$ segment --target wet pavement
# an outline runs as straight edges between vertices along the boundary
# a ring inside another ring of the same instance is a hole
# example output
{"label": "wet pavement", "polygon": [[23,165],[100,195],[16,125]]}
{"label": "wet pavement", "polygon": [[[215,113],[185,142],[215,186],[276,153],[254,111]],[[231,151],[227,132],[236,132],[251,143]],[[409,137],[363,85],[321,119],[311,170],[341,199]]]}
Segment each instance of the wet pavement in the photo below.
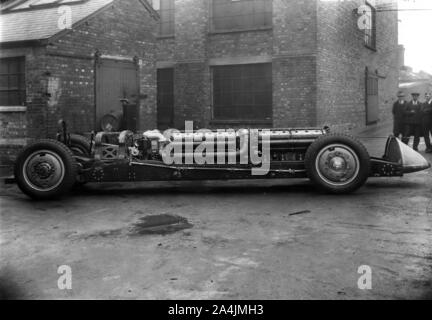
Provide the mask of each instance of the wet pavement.
{"label": "wet pavement", "polygon": [[[87,299],[93,298],[136,299],[411,299],[432,298],[432,179],[430,170],[398,178],[373,178],[360,190],[350,195],[333,196],[320,193],[306,180],[234,181],[88,185],[59,201],[33,202],[21,193],[15,185],[1,185],[0,190],[1,211],[0,220],[0,296],[20,298]],[[374,132],[358,133],[373,156],[382,156],[387,129],[377,128]],[[72,271],[72,290],[60,290],[57,285],[59,275],[56,270],[62,265],[69,265]],[[361,290],[358,286],[358,268],[363,265],[371,266],[372,274],[372,290]],[[426,156],[432,163],[432,156]]]}

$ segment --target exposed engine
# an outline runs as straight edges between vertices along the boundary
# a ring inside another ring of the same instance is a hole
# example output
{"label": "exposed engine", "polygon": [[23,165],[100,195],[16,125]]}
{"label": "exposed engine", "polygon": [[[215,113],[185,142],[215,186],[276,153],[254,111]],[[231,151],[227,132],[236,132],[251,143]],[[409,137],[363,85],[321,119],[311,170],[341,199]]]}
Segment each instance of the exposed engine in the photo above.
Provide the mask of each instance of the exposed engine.
{"label": "exposed engine", "polygon": [[[423,156],[392,136],[387,140],[384,156],[380,158],[371,157],[362,143],[350,135],[330,132],[326,129],[271,129],[257,130],[251,129],[186,132],[174,131],[162,133],[156,130],[137,135],[128,130],[120,132],[99,132],[88,141],[85,137],[78,137],[67,132],[65,122],[61,121],[61,129],[56,140],[44,139],[31,144],[24,149],[17,158],[15,169],[18,186],[25,193],[35,199],[56,199],[78,182],[94,182],[173,181],[251,179],[308,178],[318,187],[324,191],[336,194],[353,192],[362,186],[369,177],[400,177],[407,173],[422,171],[430,168],[430,164]],[[61,167],[65,170],[52,170]]]}
{"label": "exposed engine", "polygon": [[[140,136],[134,136],[133,146],[129,147],[130,156],[140,160],[162,160],[162,155],[166,146],[170,144],[174,150],[180,151],[182,157],[191,156],[199,146],[208,146],[212,145],[211,151],[204,152],[209,156],[213,155],[215,158],[221,155],[241,157],[249,152],[252,131],[247,129],[241,129],[236,131],[232,130],[224,130],[200,132],[201,131],[191,133],[175,131],[168,131],[163,134],[159,130],[146,131]],[[261,145],[264,138],[267,138],[270,143],[270,153],[272,161],[303,161],[307,147],[319,136],[325,134],[326,130],[312,129],[294,129],[292,130],[274,130],[258,131],[258,153],[260,153]]]}

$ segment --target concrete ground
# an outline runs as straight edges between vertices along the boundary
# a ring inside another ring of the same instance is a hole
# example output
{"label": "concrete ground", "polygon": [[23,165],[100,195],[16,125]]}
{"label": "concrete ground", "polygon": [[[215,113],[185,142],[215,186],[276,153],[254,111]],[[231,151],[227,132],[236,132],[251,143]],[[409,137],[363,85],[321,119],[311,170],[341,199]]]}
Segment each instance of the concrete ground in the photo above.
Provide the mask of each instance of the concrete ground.
{"label": "concrete ground", "polygon": [[[259,299],[432,299],[432,171],[428,170],[401,178],[373,178],[355,194],[331,197],[317,192],[309,182],[302,180],[157,183],[90,185],[59,201],[35,202],[28,199],[13,185],[2,185],[0,191],[1,210],[0,221],[0,293],[5,297],[35,299]],[[373,155],[381,157],[388,128],[358,133]],[[66,264],[72,269],[72,290],[59,290],[57,268]],[[358,267],[368,264],[372,271],[372,290],[358,289]],[[169,227],[157,227],[164,222]]]}

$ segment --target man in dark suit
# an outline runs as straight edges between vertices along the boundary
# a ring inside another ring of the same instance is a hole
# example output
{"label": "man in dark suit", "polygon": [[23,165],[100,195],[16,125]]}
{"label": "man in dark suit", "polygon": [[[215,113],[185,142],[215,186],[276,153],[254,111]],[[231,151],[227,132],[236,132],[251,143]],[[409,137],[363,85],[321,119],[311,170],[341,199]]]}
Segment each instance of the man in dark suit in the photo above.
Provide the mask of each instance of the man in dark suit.
{"label": "man in dark suit", "polygon": [[421,129],[421,104],[418,99],[421,94],[415,92],[410,95],[412,95],[412,101],[408,102],[405,107],[404,112],[404,121],[405,123],[404,136],[402,140],[405,144],[409,144],[410,136],[412,135],[414,136],[413,149],[418,151],[418,146],[420,141]]}
{"label": "man in dark suit", "polygon": [[432,133],[432,94],[430,93],[426,93],[425,96],[425,101],[422,105],[421,111],[421,115],[422,135],[423,135],[426,146],[426,153],[432,153],[432,147],[430,137],[430,133]]}
{"label": "man in dark suit", "polygon": [[392,111],[393,115],[394,124],[393,129],[393,134],[394,136],[399,138],[399,136],[404,134],[404,111],[407,103],[404,99],[405,95],[403,92],[399,91],[397,95],[398,99],[393,105]]}

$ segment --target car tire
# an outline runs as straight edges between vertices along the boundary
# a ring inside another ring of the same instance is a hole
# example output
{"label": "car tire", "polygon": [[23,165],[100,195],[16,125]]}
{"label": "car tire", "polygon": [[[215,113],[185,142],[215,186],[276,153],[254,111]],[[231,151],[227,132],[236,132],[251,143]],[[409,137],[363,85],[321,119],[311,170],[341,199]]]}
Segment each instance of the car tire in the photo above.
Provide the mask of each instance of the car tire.
{"label": "car tire", "polygon": [[[91,157],[90,149],[91,141],[87,138],[81,135],[77,134],[70,134],[69,139],[70,137],[69,144],[69,148],[75,156],[89,158]],[[88,182],[81,180],[77,175],[77,180],[75,183],[74,187],[78,188],[86,184]],[[61,140],[63,143],[62,139]]]}
{"label": "car tire", "polygon": [[[70,134],[70,136],[69,147],[74,155],[82,157],[90,157],[90,145],[91,143],[89,139],[81,135],[77,134]],[[61,136],[60,141],[64,143],[63,139]]]}
{"label": "car tire", "polygon": [[55,199],[59,197],[70,190],[75,183],[77,172],[77,165],[72,152],[68,147],[59,141],[48,139],[44,139],[36,142],[28,146],[19,154],[15,163],[14,174],[18,185],[22,192],[34,199],[39,200]]}
{"label": "car tire", "polygon": [[363,186],[369,176],[370,170],[370,157],[366,149],[363,144],[350,135],[335,133],[331,133],[320,137],[311,144],[307,150],[305,157],[305,164],[307,175],[312,182],[322,190],[329,193],[338,194],[349,193],[354,191]]}

